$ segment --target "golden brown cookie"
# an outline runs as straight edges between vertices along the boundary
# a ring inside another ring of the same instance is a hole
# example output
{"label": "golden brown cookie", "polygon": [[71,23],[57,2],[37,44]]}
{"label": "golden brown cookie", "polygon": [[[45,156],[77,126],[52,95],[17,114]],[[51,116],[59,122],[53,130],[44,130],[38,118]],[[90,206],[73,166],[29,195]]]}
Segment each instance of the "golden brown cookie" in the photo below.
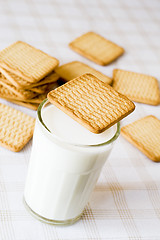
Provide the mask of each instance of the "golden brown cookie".
{"label": "golden brown cookie", "polygon": [[134,72],[117,69],[116,68],[113,72],[113,88],[117,91],[125,95],[130,99],[137,102],[154,105],[158,105],[160,102],[160,92],[157,79],[154,77],[147,75],[138,73],[134,73]]}
{"label": "golden brown cookie", "polygon": [[59,64],[58,60],[51,56],[34,47],[26,43],[21,41],[17,41],[8,47],[4,49],[0,52],[0,66],[5,69],[26,80],[27,81],[34,83],[39,81],[54,70],[54,68]]}
{"label": "golden brown cookie", "polygon": [[116,59],[124,53],[124,49],[116,44],[93,32],[89,32],[77,38],[69,44],[70,48],[85,57],[100,65],[106,65],[110,63]]}
{"label": "golden brown cookie", "polygon": [[0,145],[12,151],[17,152],[21,150],[27,143],[31,138],[33,134],[35,122],[35,119],[22,112],[8,106],[1,103],[0,104]]}
{"label": "golden brown cookie", "polygon": [[125,117],[133,111],[135,107],[134,105],[128,98],[117,92],[109,85],[104,83],[93,75],[91,74],[85,74],[70,81],[50,92],[47,96],[50,102],[59,108],[75,120],[92,132],[96,133],[100,133],[113,125]]}
{"label": "golden brown cookie", "polygon": [[160,161],[160,146],[159,148],[160,142],[160,120],[155,117],[156,116],[149,115],[123,127],[122,126],[121,132],[124,137],[131,143],[135,146],[148,157],[152,160],[158,162]]}

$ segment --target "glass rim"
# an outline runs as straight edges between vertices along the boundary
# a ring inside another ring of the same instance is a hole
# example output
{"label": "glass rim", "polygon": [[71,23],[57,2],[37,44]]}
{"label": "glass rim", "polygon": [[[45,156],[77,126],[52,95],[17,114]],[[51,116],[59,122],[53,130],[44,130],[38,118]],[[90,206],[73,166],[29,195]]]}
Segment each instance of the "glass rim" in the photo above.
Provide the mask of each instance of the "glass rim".
{"label": "glass rim", "polygon": [[55,139],[56,140],[60,142],[71,146],[84,147],[98,147],[108,145],[115,141],[119,136],[120,134],[120,122],[117,123],[117,129],[115,133],[112,138],[111,138],[107,141],[102,143],[96,144],[78,144],[65,141],[53,134],[47,127],[43,121],[41,113],[42,110],[45,105],[45,104],[50,103],[47,98],[43,100],[38,107],[37,112],[38,118],[43,127],[48,131],[48,133],[52,135]]}

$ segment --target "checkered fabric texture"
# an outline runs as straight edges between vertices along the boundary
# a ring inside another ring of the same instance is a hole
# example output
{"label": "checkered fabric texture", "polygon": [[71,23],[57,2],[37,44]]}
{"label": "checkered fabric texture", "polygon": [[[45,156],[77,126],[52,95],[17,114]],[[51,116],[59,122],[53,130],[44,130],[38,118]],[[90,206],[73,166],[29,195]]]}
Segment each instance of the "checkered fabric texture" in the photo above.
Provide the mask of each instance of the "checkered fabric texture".
{"label": "checkered fabric texture", "polygon": [[[15,41],[20,40],[24,41],[46,52],[59,59],[60,65],[75,60],[81,61],[109,76],[112,76],[112,69],[117,68],[153,75],[160,81],[160,0],[136,0],[132,1],[126,0],[53,0],[8,0],[0,2],[0,49],[2,49]],[[160,240],[160,163],[155,163],[150,160],[123,138],[120,136],[108,160],[105,165],[92,195],[83,215],[82,219],[72,226],[64,227],[58,227],[45,224],[40,222],[32,217],[25,209],[22,201],[25,182],[32,143],[31,141],[20,153],[13,153],[1,147],[0,150],[0,239],[3,240],[83,240],[129,240]],[[68,43],[74,39],[87,31],[94,31],[125,48],[125,54],[116,61],[105,67],[99,66],[74,52],[68,47]],[[151,114],[160,119],[160,106],[152,106],[136,103],[136,111],[122,121],[122,126],[147,115]],[[4,100],[0,99],[0,101],[16,108],[35,117],[36,113],[33,111],[10,103]]]}

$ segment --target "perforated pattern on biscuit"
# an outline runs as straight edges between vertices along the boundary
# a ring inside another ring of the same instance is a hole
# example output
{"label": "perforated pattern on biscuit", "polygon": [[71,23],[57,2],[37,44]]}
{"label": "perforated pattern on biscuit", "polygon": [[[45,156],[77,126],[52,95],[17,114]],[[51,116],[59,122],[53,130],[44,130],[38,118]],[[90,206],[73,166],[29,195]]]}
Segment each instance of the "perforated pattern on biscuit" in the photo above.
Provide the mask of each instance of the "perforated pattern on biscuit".
{"label": "perforated pattern on biscuit", "polygon": [[0,64],[1,66],[6,68],[6,67],[12,72],[16,71],[17,76],[22,76],[29,81],[33,82],[37,82],[43,78],[53,70],[58,64],[58,60],[35,48],[31,46],[26,43],[19,41],[15,43],[6,48],[0,52]]}
{"label": "perforated pattern on biscuit", "polygon": [[35,122],[35,119],[15,109],[0,103],[0,145],[4,146],[9,149],[13,151],[17,151],[21,150],[28,141],[29,141],[33,134]]}
{"label": "perforated pattern on biscuit", "polygon": [[61,109],[80,123],[85,126],[91,131],[98,133],[103,131],[107,128],[114,124],[134,110],[134,104],[124,96],[122,96],[118,93],[111,87],[90,74],[85,74],[75,79],[70,81],[58,88],[52,91],[48,94],[48,98],[50,102],[51,102]]}

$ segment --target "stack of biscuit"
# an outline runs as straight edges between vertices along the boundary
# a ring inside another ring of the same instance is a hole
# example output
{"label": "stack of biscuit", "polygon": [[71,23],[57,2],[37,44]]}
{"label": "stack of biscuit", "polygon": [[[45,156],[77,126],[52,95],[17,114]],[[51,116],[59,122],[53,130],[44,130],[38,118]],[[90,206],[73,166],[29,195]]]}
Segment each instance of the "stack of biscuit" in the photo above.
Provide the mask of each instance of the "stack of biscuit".
{"label": "stack of biscuit", "polygon": [[59,62],[57,59],[35,48],[24,42],[19,41],[14,43],[0,52],[0,97],[10,101],[17,104],[36,110],[40,102],[46,98],[48,92],[54,88],[59,77],[57,73],[54,72],[54,69],[58,66]]}

